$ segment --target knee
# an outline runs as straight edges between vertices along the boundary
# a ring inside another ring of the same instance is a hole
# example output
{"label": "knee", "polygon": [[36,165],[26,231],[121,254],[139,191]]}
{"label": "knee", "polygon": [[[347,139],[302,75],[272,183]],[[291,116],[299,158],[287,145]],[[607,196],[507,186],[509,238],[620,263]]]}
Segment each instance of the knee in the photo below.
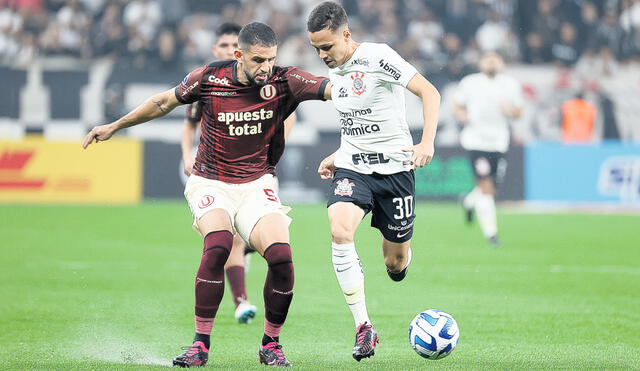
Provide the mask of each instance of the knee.
{"label": "knee", "polygon": [[231,247],[231,240],[232,236],[230,232],[226,231],[222,231],[218,232],[210,232],[205,238],[204,248],[201,260],[201,269],[208,271],[212,271],[224,267],[224,266],[228,259]]}
{"label": "knee", "polygon": [[339,244],[343,244],[352,243],[354,240],[355,231],[339,223],[332,223],[331,228],[332,242]]}
{"label": "knee", "polygon": [[281,281],[293,282],[293,275],[294,275],[291,251],[290,245],[283,243],[277,243],[271,245],[265,250],[264,257],[267,262],[269,268],[269,272],[273,277],[274,280]]}

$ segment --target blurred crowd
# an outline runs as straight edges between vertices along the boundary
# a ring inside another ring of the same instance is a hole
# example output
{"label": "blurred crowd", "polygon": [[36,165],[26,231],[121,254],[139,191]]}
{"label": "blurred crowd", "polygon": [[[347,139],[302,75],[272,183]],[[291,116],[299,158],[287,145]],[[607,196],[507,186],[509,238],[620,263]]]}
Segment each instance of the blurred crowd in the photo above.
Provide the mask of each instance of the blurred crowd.
{"label": "blurred crowd", "polygon": [[[640,58],[640,0],[343,0],[356,40],[386,42],[415,64],[438,85],[457,79],[473,70],[479,54],[484,51],[498,51],[510,61],[525,63],[552,63],[570,67],[585,60],[612,68],[619,63]],[[279,63],[312,66],[318,62],[306,39],[305,21],[316,0],[44,0],[0,0],[0,64],[27,64],[36,57],[67,56],[83,59],[110,57],[127,68],[150,70],[186,70],[210,60],[215,27],[223,22],[246,23],[252,21],[261,21],[273,26],[280,39]]]}

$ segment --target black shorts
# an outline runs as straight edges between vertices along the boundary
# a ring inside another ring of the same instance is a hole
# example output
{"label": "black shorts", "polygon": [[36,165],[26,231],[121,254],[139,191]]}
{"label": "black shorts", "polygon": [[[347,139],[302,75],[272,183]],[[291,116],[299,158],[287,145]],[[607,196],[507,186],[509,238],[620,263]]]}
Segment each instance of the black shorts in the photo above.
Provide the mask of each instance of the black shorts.
{"label": "black shorts", "polygon": [[490,152],[471,150],[469,153],[472,169],[477,179],[480,179],[489,177],[494,180],[494,183],[498,184],[502,182],[506,169],[507,163],[502,152]]}
{"label": "black shorts", "polygon": [[399,243],[410,240],[413,232],[415,199],[415,176],[413,171],[406,171],[389,175],[377,174],[361,174],[350,170],[338,168],[335,172],[328,195],[327,207],[337,202],[351,202],[363,209],[365,213],[372,212],[371,226],[379,229],[386,240]]}

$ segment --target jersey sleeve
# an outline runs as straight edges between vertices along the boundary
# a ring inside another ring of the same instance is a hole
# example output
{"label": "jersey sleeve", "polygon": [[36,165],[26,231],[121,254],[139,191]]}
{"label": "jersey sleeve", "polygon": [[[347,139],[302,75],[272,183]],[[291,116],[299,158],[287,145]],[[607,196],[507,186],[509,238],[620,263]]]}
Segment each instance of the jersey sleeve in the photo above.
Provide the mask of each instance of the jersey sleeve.
{"label": "jersey sleeve", "polygon": [[378,54],[376,69],[377,74],[381,81],[393,84],[399,84],[405,87],[414,76],[418,72],[414,66],[409,63],[394,50],[386,44],[382,44]]}
{"label": "jersey sleeve", "polygon": [[324,100],[324,90],[329,81],[329,79],[325,77],[319,77],[294,67],[290,67],[286,73],[287,81],[288,85],[296,100],[300,102],[307,100]]}
{"label": "jersey sleeve", "polygon": [[201,83],[205,72],[208,66],[204,66],[196,69],[187,74],[180,84],[174,88],[176,98],[180,102],[184,104],[192,103],[197,101],[200,99],[201,87]]}
{"label": "jersey sleeve", "polygon": [[196,124],[201,120],[202,116],[202,107],[203,105],[201,101],[197,101],[188,105],[186,108],[186,119],[193,124]]}

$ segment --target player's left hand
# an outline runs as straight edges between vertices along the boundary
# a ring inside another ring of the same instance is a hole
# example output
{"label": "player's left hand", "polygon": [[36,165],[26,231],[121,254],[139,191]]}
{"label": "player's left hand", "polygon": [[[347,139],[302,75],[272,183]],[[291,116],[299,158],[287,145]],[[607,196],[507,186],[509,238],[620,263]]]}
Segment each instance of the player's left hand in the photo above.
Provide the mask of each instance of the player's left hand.
{"label": "player's left hand", "polygon": [[85,149],[95,140],[96,143],[100,141],[105,141],[109,139],[116,131],[111,123],[110,124],[102,125],[94,127],[85,137],[83,141],[82,147]]}
{"label": "player's left hand", "polygon": [[402,149],[405,152],[412,152],[412,162],[414,170],[418,168],[429,164],[433,158],[434,152],[434,143],[424,143],[422,142],[409,148]]}
{"label": "player's left hand", "polygon": [[333,179],[334,173],[336,168],[334,163],[335,153],[322,160],[319,166],[317,171],[320,176],[323,180]]}

